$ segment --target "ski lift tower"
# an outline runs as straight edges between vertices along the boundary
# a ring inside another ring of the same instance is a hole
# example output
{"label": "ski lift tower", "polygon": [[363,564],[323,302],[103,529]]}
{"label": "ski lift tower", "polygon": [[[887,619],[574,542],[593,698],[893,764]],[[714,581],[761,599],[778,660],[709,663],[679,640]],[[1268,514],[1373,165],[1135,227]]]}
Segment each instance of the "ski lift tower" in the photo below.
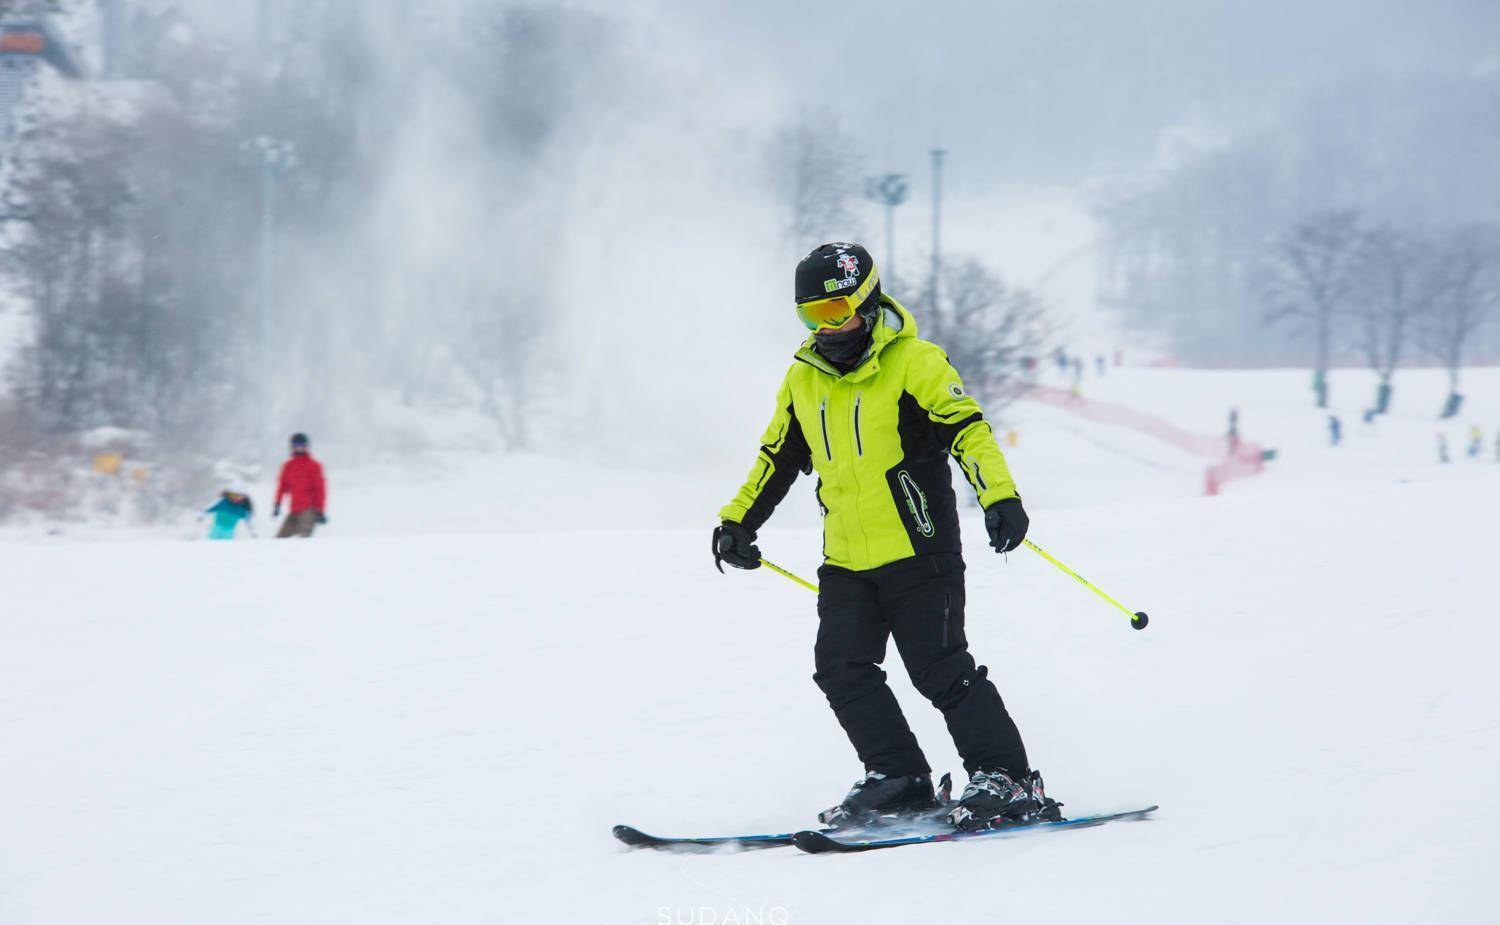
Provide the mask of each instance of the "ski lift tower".
{"label": "ski lift tower", "polygon": [[26,86],[42,63],[49,64],[66,77],[77,79],[83,76],[81,69],[50,27],[43,15],[17,17],[0,22],[0,154],[8,146],[15,129],[15,120]]}

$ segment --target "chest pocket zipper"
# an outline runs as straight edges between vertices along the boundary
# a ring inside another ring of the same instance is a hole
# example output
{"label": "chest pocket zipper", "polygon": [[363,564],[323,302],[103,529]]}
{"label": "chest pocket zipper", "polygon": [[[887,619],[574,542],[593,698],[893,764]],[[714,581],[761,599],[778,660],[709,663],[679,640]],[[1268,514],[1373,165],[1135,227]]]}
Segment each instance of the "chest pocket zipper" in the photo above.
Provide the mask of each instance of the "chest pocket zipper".
{"label": "chest pocket zipper", "polygon": [[861,457],[863,456],[860,422],[860,404],[863,393],[856,393],[853,408],[853,424],[857,455]]}
{"label": "chest pocket zipper", "polygon": [[831,463],[831,448],[828,434],[827,423],[827,408],[828,400],[825,396],[820,405],[820,422],[822,435],[825,448],[825,456]]}

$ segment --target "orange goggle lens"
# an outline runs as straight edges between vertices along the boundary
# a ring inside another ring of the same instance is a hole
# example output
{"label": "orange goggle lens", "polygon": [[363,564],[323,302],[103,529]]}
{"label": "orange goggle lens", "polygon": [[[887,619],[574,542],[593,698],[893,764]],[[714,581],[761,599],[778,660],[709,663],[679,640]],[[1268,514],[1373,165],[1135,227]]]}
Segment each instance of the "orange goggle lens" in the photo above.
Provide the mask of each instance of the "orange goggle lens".
{"label": "orange goggle lens", "polygon": [[[815,331],[822,329],[840,327],[854,315],[856,309],[867,300],[879,284],[879,278],[872,268],[865,280],[852,292],[796,304],[798,316],[809,329]],[[836,281],[830,279],[826,285],[831,289],[836,288]]]}
{"label": "orange goggle lens", "polygon": [[808,329],[815,331],[827,328],[837,328],[848,322],[855,312],[856,304],[850,297],[841,296],[798,304],[797,309],[798,316]]}

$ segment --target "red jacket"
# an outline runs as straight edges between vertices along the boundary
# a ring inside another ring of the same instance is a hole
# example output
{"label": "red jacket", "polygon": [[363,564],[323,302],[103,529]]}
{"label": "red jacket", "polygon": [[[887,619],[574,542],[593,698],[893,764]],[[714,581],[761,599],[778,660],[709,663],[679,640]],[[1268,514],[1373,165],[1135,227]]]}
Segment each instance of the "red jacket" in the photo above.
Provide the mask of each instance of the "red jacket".
{"label": "red jacket", "polygon": [[291,495],[290,513],[295,514],[308,510],[325,511],[326,489],[321,465],[309,455],[295,455],[282,466],[274,505],[279,507],[284,496]]}

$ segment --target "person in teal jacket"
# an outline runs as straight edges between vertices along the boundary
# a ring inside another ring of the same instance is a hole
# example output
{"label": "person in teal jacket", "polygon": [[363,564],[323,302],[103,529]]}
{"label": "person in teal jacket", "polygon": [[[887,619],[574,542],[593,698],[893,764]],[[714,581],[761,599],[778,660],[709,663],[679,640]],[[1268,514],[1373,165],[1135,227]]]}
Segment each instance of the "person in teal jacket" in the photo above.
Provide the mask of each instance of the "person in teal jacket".
{"label": "person in teal jacket", "polygon": [[243,521],[246,525],[248,531],[253,537],[254,529],[251,519],[253,515],[253,505],[248,495],[231,490],[225,490],[218,501],[202,513],[215,516],[208,538],[214,540],[226,540],[233,539],[238,525]]}

